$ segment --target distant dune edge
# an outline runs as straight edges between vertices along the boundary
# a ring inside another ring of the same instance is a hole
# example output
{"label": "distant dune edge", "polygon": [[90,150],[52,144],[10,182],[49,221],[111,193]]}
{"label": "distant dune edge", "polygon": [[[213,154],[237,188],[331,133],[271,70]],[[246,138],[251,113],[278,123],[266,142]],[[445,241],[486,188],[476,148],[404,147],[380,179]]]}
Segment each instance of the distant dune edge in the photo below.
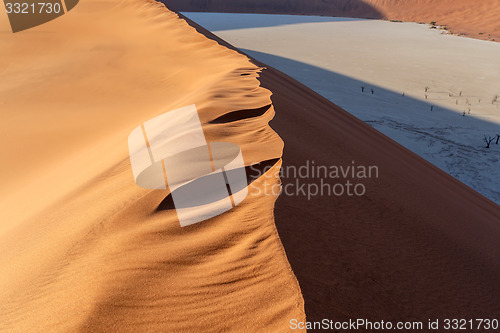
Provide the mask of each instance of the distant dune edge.
{"label": "distant dune edge", "polygon": [[216,0],[162,0],[169,8],[178,11],[245,13],[315,15],[377,19],[385,19],[427,23],[436,22],[437,25],[444,26],[452,33],[485,40],[500,41],[500,2],[496,0],[364,0],[236,0],[232,1]]}

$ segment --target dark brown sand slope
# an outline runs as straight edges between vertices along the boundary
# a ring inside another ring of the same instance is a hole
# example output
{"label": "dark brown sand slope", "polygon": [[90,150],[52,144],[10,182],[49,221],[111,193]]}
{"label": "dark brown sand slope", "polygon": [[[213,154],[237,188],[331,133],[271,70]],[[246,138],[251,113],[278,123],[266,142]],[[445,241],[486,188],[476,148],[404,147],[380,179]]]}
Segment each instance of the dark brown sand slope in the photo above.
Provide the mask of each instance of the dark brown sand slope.
{"label": "dark brown sand slope", "polygon": [[[469,319],[498,317],[500,308],[500,207],[299,83],[275,69],[267,68],[260,75],[261,85],[273,92],[272,99],[277,114],[271,125],[285,142],[283,167],[303,165],[306,160],[314,160],[317,165],[349,165],[353,160],[359,165],[375,165],[379,167],[380,178],[364,182],[368,190],[364,197],[339,197],[317,196],[309,201],[302,196],[280,195],[275,210],[275,219],[280,236],[293,270],[299,281],[304,298],[308,321],[327,319],[340,320],[363,318],[375,321],[426,320],[437,318],[462,318]],[[200,32],[226,46],[231,46],[190,21]],[[282,183],[285,187],[294,180],[285,178]]]}
{"label": "dark brown sand slope", "polygon": [[217,0],[161,0],[170,8],[180,11],[194,11],[248,13],[291,14],[368,18],[387,19],[429,23],[435,21],[440,25],[447,26],[453,33],[466,35],[470,37],[488,40],[500,41],[500,1],[496,0],[235,0],[231,1]]}

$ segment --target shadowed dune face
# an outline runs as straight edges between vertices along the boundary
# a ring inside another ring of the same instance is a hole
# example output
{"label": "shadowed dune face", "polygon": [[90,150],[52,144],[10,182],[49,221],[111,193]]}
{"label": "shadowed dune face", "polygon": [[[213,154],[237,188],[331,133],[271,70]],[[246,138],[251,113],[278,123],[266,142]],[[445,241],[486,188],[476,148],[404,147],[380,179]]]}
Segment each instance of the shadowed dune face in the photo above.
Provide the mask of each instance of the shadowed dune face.
{"label": "shadowed dune face", "polygon": [[[247,176],[246,182],[238,184],[235,188],[237,191],[244,189],[244,187],[250,186],[253,182],[262,177],[267,178],[262,176],[271,169],[276,170],[281,163],[281,159],[271,159],[242,168]],[[168,195],[165,198],[158,206],[156,211],[167,210],[174,210],[180,206],[174,204],[174,201],[172,196],[173,192]],[[235,170],[227,172],[229,174],[237,172],[241,170]],[[205,176],[205,178],[215,177],[213,176],[215,175]],[[179,189],[182,190],[182,188]]]}
{"label": "shadowed dune face", "polygon": [[434,21],[439,25],[445,26],[453,33],[466,35],[474,38],[500,41],[500,2],[496,0],[483,0],[479,1],[473,0],[329,0],[325,1],[317,0],[310,1],[306,0],[237,0],[233,1],[213,0],[208,1],[202,0],[161,0],[169,7],[178,11],[194,11],[217,12],[277,14],[318,15],[328,16],[399,20],[429,23]]}
{"label": "shadowed dune face", "polygon": [[209,122],[211,123],[227,123],[236,121],[249,118],[258,117],[263,115],[270,109],[272,105],[270,104],[263,107],[253,109],[236,111],[225,114]]}

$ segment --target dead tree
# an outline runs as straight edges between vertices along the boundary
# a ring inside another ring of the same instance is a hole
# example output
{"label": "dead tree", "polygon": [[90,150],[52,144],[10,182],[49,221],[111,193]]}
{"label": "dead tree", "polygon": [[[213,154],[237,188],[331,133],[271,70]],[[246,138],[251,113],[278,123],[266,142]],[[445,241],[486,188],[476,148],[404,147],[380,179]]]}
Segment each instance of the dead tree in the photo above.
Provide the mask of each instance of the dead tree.
{"label": "dead tree", "polygon": [[500,136],[498,133],[496,136],[496,143],[494,143],[498,145],[499,144]]}
{"label": "dead tree", "polygon": [[430,89],[431,88],[427,86],[424,88],[425,92],[428,92]]}
{"label": "dead tree", "polygon": [[365,88],[366,87],[362,86],[361,87],[362,94],[364,92]]}
{"label": "dead tree", "polygon": [[486,144],[486,148],[490,148],[491,142],[496,138],[492,137],[488,137],[485,135],[484,134],[483,140]]}

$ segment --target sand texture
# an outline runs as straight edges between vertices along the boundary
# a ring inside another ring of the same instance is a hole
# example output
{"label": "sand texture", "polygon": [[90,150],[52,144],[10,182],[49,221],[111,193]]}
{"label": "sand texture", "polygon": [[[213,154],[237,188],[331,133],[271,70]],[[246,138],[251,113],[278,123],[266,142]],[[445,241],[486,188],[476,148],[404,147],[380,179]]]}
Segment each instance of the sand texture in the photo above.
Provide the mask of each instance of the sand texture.
{"label": "sand texture", "polygon": [[[202,36],[162,5],[151,1],[84,1],[69,14],[39,27],[16,34],[11,33],[5,16],[1,17],[0,57],[1,135],[4,144],[1,149],[0,252],[0,332],[286,332],[289,317],[304,319],[303,299],[278,237],[273,219],[275,196],[263,196],[253,192],[234,210],[205,222],[181,228],[175,211],[168,203],[168,191],[145,190],[135,184],[128,154],[127,136],[137,125],[164,112],[195,103],[208,141],[230,141],[240,145],[247,165],[271,160],[273,168],[279,168],[283,142],[268,125],[274,114],[269,91],[260,87],[257,78],[260,69],[246,58]],[[256,180],[252,186],[259,188],[280,182],[274,175],[266,181]],[[265,106],[265,112],[256,117],[247,118],[248,113]]]}

